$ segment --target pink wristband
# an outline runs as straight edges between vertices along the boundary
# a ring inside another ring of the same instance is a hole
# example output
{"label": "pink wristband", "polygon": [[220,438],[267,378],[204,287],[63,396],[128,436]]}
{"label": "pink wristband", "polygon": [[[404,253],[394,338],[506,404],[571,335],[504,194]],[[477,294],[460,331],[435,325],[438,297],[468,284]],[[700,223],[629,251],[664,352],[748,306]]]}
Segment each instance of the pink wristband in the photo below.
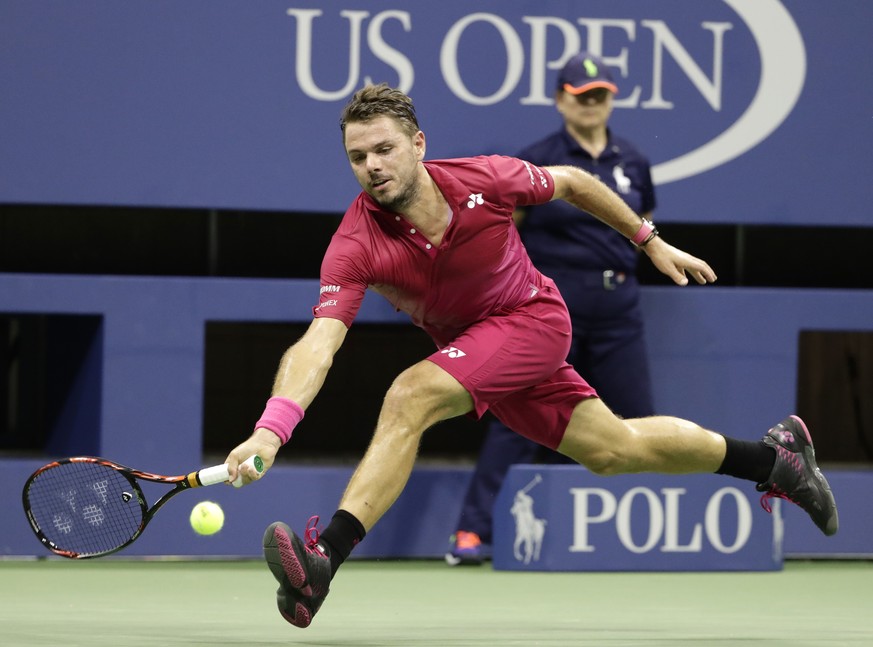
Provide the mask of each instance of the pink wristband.
{"label": "pink wristband", "polygon": [[269,399],[261,417],[255,425],[255,429],[262,428],[268,429],[274,433],[281,439],[283,444],[287,443],[290,439],[294,429],[304,416],[304,411],[295,401],[282,397],[274,396]]}
{"label": "pink wristband", "polygon": [[639,246],[656,230],[653,224],[649,221],[644,219],[637,233],[633,236],[631,240],[635,245]]}

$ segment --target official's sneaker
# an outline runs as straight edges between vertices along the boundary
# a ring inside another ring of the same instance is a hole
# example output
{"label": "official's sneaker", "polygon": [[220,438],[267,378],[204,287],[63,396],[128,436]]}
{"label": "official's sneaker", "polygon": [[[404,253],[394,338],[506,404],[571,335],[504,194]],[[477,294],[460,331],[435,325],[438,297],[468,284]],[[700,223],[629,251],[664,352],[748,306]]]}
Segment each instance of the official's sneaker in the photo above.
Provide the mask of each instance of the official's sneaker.
{"label": "official's sneaker", "polygon": [[776,461],[768,481],[757,484],[757,489],[765,493],[761,498],[761,506],[770,513],[769,499],[775,497],[783,498],[797,504],[808,513],[816,525],[828,536],[836,533],[839,525],[836,504],[828,482],[817,466],[812,440],[804,422],[797,415],[792,415],[770,429],[763,439],[764,444],[773,448],[776,452]]}
{"label": "official's sneaker", "polygon": [[451,537],[452,548],[450,552],[445,555],[445,560],[450,566],[465,565],[480,565],[483,561],[483,548],[481,539],[478,533],[459,530]]}
{"label": "official's sneaker", "polygon": [[317,529],[318,517],[314,516],[309,521],[305,530],[306,542],[302,541],[285,523],[275,522],[267,528],[263,539],[264,556],[273,575],[280,585],[277,591],[277,605],[282,616],[292,625],[302,628],[308,627],[329,592],[329,586],[332,575],[329,556],[324,553],[318,544],[318,533]]}

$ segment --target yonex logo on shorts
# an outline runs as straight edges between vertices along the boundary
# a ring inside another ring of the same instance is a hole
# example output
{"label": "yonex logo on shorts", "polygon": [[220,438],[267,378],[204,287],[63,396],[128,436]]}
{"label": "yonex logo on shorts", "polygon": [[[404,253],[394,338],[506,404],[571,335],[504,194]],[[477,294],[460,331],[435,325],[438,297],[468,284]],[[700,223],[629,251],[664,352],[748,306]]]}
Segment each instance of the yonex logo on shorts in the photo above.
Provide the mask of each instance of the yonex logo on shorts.
{"label": "yonex logo on shorts", "polygon": [[483,201],[482,193],[475,194],[470,194],[469,199],[467,203],[468,208],[474,208],[477,204],[479,205],[483,204],[484,200]]}
{"label": "yonex logo on shorts", "polygon": [[450,346],[442,350],[441,353],[446,354],[451,358],[457,358],[466,356],[466,353],[454,347]]}

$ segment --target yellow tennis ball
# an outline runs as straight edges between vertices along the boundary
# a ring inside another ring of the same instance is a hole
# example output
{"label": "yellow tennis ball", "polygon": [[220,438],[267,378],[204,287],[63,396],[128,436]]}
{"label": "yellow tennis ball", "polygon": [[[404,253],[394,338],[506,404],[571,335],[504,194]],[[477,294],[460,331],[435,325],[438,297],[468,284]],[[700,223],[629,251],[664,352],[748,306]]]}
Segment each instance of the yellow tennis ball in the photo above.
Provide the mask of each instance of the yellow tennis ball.
{"label": "yellow tennis ball", "polygon": [[216,533],[221,530],[224,522],[224,513],[221,507],[217,503],[210,501],[203,501],[194,506],[190,515],[190,523],[194,531],[201,535],[211,535]]}

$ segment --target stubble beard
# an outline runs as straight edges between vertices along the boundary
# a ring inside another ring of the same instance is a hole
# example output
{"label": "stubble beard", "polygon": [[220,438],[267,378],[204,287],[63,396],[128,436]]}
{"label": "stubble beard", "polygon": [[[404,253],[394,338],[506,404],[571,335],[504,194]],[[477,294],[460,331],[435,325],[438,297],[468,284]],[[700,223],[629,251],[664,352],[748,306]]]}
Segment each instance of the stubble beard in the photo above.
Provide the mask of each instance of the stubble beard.
{"label": "stubble beard", "polygon": [[399,213],[403,211],[417,200],[420,194],[420,189],[419,184],[414,177],[393,197],[385,199],[373,198],[383,209]]}

